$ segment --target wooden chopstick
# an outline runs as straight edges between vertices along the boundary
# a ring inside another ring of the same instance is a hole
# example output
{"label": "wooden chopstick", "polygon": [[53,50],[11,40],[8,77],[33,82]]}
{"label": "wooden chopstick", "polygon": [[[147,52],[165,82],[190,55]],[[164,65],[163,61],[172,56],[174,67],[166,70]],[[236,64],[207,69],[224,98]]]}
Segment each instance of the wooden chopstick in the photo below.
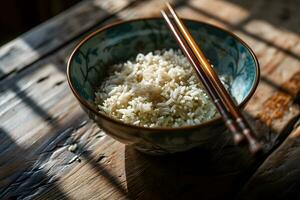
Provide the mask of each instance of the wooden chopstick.
{"label": "wooden chopstick", "polygon": [[227,126],[234,136],[234,141],[239,144],[245,136],[249,143],[251,152],[255,153],[261,150],[261,145],[257,141],[255,136],[249,125],[241,114],[238,109],[234,104],[230,96],[227,92],[214,70],[212,68],[193,38],[172,7],[167,2],[167,6],[176,24],[170,20],[167,14],[163,10],[162,12],[163,16],[179,44],[181,48],[187,56],[193,66],[196,70],[199,77],[204,84],[207,90],[214,102],[219,111]]}
{"label": "wooden chopstick", "polygon": [[[235,125],[234,127],[234,122],[230,114],[227,109],[224,109],[225,105],[224,104],[219,97],[219,96],[216,91],[213,87],[210,80],[208,78],[201,67],[198,67],[198,63],[197,59],[188,46],[186,42],[179,33],[179,31],[173,23],[169,18],[164,11],[161,11],[162,14],[173,33],[181,48],[183,52],[188,58],[193,67],[196,71],[198,76],[202,81],[204,86],[208,92],[214,103],[216,107],[220,113],[226,124],[233,134],[235,142],[238,143],[242,142],[245,138],[242,134],[241,135],[238,130]],[[169,25],[172,24],[174,25]]]}

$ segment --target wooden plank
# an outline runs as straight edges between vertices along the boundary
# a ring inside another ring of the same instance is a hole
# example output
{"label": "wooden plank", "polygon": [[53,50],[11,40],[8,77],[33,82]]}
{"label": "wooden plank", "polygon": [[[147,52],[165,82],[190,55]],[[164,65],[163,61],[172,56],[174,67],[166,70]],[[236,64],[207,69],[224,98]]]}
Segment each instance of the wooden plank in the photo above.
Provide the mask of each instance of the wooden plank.
{"label": "wooden plank", "polygon": [[[48,199],[166,199],[174,198],[185,199],[197,197],[205,199],[232,199],[252,172],[261,161],[252,157],[243,149],[232,145],[226,136],[219,138],[225,143],[220,146],[214,144],[214,150],[209,150],[205,148],[167,157],[152,157],[141,154],[113,140],[96,127],[93,123],[89,122],[68,88],[63,71],[66,59],[75,44],[73,42],[60,50],[0,82],[0,110],[1,114],[0,123],[0,199],[11,198],[29,199],[33,198]],[[285,134],[285,128],[291,124],[299,114],[299,110],[293,101],[297,96],[282,91],[294,91],[293,83],[299,71],[299,61],[293,56],[280,51],[284,55],[279,57],[270,73],[263,72],[264,77],[271,82],[262,81],[257,92],[247,107],[247,112],[252,124],[260,135],[264,138],[270,150],[284,138],[278,138],[278,135]],[[117,14],[117,17],[125,19],[134,17],[158,15],[159,9],[163,2],[159,0],[155,0],[135,5]],[[244,34],[245,38],[253,45],[255,51],[260,51],[260,60],[269,58],[273,48],[277,51],[275,47],[269,46],[259,40]],[[247,12],[242,11],[237,7],[233,7],[225,1],[216,1],[227,7],[225,15],[220,8],[218,14],[227,21],[236,20],[242,14],[246,17]],[[204,19],[208,17],[190,8],[182,5],[178,7],[180,14],[185,14],[197,19]],[[269,24],[263,23],[255,29],[264,33],[271,31],[281,34],[280,30],[267,28]],[[192,2],[199,7],[208,7],[216,5],[208,0],[203,0],[198,2]],[[285,101],[276,101],[275,106],[271,103],[277,96],[283,92]],[[74,152],[70,152],[67,147],[74,143],[78,144],[78,148]],[[274,120],[273,111],[281,108],[282,114]],[[290,39],[294,42],[294,36],[286,34],[280,44]],[[295,41],[295,45],[289,51],[299,52],[299,42]],[[262,65],[262,71],[269,65],[265,61]],[[226,18],[226,13],[233,13],[231,17]],[[270,124],[268,118],[273,119]],[[214,21],[219,24],[218,20]]]}
{"label": "wooden plank", "polygon": [[100,0],[92,0],[90,1],[86,1],[74,6],[66,11],[26,33],[0,48],[0,79],[29,65],[39,59],[61,47],[64,44],[73,40],[77,37],[84,33],[92,27],[99,24],[104,20],[112,16],[117,12],[123,9],[135,0],[108,0],[104,1]]}
{"label": "wooden plank", "polygon": [[[249,181],[245,186],[240,194],[240,199],[275,199],[300,199],[300,173],[299,169],[300,155],[300,150],[299,146],[300,142],[300,125],[299,121],[294,130],[280,147],[271,154],[266,161],[262,164]],[[276,195],[273,194],[276,190]]]}

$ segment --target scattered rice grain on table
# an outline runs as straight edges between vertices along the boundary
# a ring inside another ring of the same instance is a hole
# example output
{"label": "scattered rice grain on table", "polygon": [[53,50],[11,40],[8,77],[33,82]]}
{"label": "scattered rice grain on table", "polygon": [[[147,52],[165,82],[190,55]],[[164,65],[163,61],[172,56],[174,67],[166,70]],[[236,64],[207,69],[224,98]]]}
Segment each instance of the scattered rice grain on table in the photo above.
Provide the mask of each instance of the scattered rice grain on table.
{"label": "scattered rice grain on table", "polygon": [[[217,110],[207,94],[186,57],[178,50],[168,49],[170,50],[158,50],[144,55],[140,53],[135,59],[124,63],[112,66],[113,72],[103,82],[95,94],[95,101],[99,108],[99,111],[115,119],[123,121],[125,123],[147,127],[175,127],[195,125],[214,118],[217,114]],[[222,76],[221,79],[223,83],[228,81],[226,77]]]}

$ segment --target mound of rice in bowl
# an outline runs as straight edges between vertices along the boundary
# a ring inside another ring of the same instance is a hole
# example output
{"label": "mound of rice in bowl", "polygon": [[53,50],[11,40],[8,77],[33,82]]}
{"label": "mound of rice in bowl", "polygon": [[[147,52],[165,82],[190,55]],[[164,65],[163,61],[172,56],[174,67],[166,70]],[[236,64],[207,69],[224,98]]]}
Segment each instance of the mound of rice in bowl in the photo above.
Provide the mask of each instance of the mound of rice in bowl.
{"label": "mound of rice in bowl", "polygon": [[[139,53],[136,57],[135,60],[112,66],[112,72],[102,83],[95,94],[95,103],[98,105],[99,111],[113,118],[129,124],[146,127],[177,127],[195,125],[214,118],[217,114],[217,110],[207,94],[186,57],[178,50],[168,49],[170,50],[158,50],[144,55]],[[225,76],[219,77],[223,83],[228,81]]]}

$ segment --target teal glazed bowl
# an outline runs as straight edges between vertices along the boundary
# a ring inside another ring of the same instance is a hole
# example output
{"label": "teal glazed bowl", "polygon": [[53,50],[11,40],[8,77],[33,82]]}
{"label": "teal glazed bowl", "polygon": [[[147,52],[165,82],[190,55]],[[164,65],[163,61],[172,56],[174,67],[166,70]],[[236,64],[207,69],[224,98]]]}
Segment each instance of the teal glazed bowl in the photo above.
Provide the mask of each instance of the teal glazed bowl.
{"label": "teal glazed bowl", "polygon": [[[224,124],[220,116],[214,119],[195,126],[187,126],[176,128],[147,128],[126,124],[98,112],[98,109],[94,102],[94,94],[95,90],[101,83],[107,74],[108,68],[113,64],[120,63],[135,57],[139,53],[146,53],[160,49],[179,48],[169,29],[163,19],[159,18],[150,18],[148,19],[139,19],[128,21],[115,23],[104,27],[94,32],[81,41],[74,50],[68,61],[67,74],[68,81],[70,88],[82,107],[91,119],[95,121],[102,130],[115,139],[128,145],[133,145],[136,149],[149,154],[164,154],[185,151],[197,146],[205,146],[219,140],[225,130]],[[228,75],[230,78],[229,88],[228,90],[240,109],[247,103],[257,87],[260,73],[258,61],[253,52],[240,38],[227,31],[209,24],[192,20],[184,20],[186,25],[219,75]]]}

